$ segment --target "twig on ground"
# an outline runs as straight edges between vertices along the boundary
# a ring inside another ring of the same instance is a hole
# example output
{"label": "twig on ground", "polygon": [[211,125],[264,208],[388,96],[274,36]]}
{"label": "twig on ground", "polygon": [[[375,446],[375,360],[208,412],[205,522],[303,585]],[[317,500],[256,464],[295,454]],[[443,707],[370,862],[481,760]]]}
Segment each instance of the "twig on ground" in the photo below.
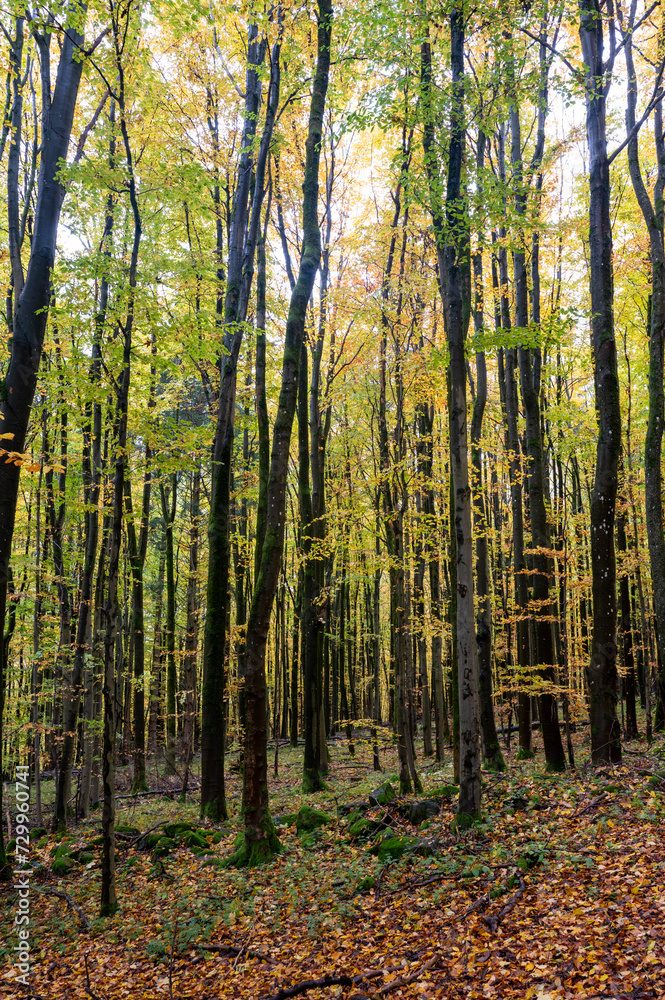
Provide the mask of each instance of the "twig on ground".
{"label": "twig on ground", "polygon": [[496,933],[496,931],[503,920],[515,907],[517,903],[524,893],[526,887],[525,882],[521,874],[517,877],[519,877],[520,886],[498,913],[494,915],[484,916],[483,921],[490,929],[492,933]]}
{"label": "twig on ground", "polygon": [[375,902],[379,900],[380,896],[381,883],[384,875],[388,868],[390,863],[386,863],[382,868],[379,873],[375,889]]}
{"label": "twig on ground", "polygon": [[274,960],[262,952],[250,948],[227,945],[207,945],[203,944],[198,946],[203,950],[238,956],[243,954],[251,958],[255,958],[270,964],[275,964]]}
{"label": "twig on ground", "polygon": [[341,976],[326,976],[317,980],[306,980],[292,987],[280,990],[276,993],[264,998],[264,1000],[286,1000],[314,989],[324,988],[335,985],[350,986],[354,985],[354,979],[348,976],[343,975]]}
{"label": "twig on ground", "polygon": [[246,952],[247,948],[254,925],[256,920],[256,916],[255,916],[247,931],[245,939],[233,961],[232,968],[235,969],[240,958],[242,954]]}
{"label": "twig on ground", "polygon": [[152,832],[166,825],[169,821],[167,820],[156,824],[152,827],[132,839],[126,846],[129,848],[138,844]]}
{"label": "twig on ground", "polygon": [[34,891],[42,894],[55,896],[65,901],[69,907],[77,913],[83,927],[87,932],[90,928],[90,923],[83,910],[72,899],[67,893],[59,890],[44,888],[36,888]]}
{"label": "twig on ground", "polygon": [[401,966],[391,966],[382,969],[374,970],[369,970],[351,977],[345,976],[327,976],[319,980],[308,980],[289,988],[281,990],[275,994],[260,999],[262,1000],[284,1000],[316,988],[324,988],[331,985],[343,985],[347,986],[356,985],[365,980],[380,978],[390,972],[397,971]]}
{"label": "twig on ground", "polygon": [[415,972],[408,976],[401,977],[386,984],[378,990],[378,995],[382,995],[386,994],[394,989],[407,985],[417,980],[421,974],[434,966],[439,959],[439,955],[435,954]]}
{"label": "twig on ground", "polygon": [[578,818],[590,811],[602,803],[607,797],[605,793],[601,793],[600,795],[596,796],[581,810],[573,814],[570,818]]}
{"label": "twig on ground", "polygon": [[169,996],[170,1000],[173,1000],[172,985],[173,964],[174,960],[175,949],[177,938],[178,918],[175,919],[173,935],[169,964]]}
{"label": "twig on ground", "polygon": [[86,993],[94,1000],[101,1000],[98,994],[97,994],[92,990],[88,965],[88,955],[86,954],[84,958],[87,985],[85,989]]}

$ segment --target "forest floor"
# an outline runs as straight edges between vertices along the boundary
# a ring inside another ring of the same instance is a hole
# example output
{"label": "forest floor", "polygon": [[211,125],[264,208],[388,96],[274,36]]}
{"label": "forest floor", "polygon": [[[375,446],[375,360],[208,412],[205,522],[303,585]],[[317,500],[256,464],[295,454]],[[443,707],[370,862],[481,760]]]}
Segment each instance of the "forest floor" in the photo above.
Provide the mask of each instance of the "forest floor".
{"label": "forest floor", "polygon": [[[584,738],[576,736],[577,771],[559,776],[544,775],[542,753],[530,761],[517,761],[511,752],[507,774],[483,773],[483,823],[464,835],[454,832],[455,798],[443,796],[440,812],[418,829],[400,814],[399,801],[364,812],[363,817],[390,824],[394,836],[418,837],[406,843],[422,852],[377,858],[369,849],[374,841],[351,838],[349,817],[339,817],[337,807],[366,798],[382,781],[396,778],[396,758],[392,748],[383,748],[381,775],[371,772],[371,747],[360,741],[352,758],[344,741],[332,741],[329,791],[310,797],[300,793],[301,751],[280,748],[279,777],[270,779],[273,815],[288,814],[279,831],[284,850],[270,867],[242,871],[220,868],[238,832],[237,814],[227,823],[204,829],[205,847],[174,846],[159,859],[131,831],[118,835],[118,914],[110,920],[99,919],[99,855],[91,841],[99,832],[101,816],[71,830],[72,842],[44,836],[33,842],[31,888],[31,989],[18,984],[14,962],[16,893],[6,887],[0,900],[6,930],[0,943],[0,997],[51,1000],[222,1000],[283,1000],[294,995],[316,1000],[387,997],[522,1000],[556,998],[665,998],[665,741],[628,743],[621,766],[591,767]],[[117,822],[142,833],[157,825],[181,820],[200,827],[195,795],[187,804],[159,797],[119,799]],[[292,816],[305,803],[325,811],[331,820],[313,834],[298,835]],[[425,795],[451,782],[451,768],[420,759]],[[88,846],[64,878],[52,869],[58,847],[62,855]],[[238,776],[231,773],[228,799],[236,811],[240,796]],[[152,788],[166,786],[166,779],[151,774]],[[128,784],[128,772],[119,771],[119,785]],[[326,984],[304,989],[312,979]]]}

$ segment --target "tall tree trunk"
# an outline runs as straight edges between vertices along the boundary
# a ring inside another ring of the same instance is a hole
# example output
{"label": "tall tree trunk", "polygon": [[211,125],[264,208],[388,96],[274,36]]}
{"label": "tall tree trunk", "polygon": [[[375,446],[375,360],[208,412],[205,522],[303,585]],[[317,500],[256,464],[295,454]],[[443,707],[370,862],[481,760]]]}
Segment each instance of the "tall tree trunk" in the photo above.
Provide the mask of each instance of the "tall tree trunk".
{"label": "tall tree trunk", "polygon": [[186,602],[187,622],[184,652],[184,693],[183,716],[183,747],[185,759],[185,769],[183,781],[183,802],[187,791],[187,785],[194,749],[197,694],[196,689],[198,639],[199,633],[199,589],[198,560],[201,474],[198,465],[191,474],[189,560],[189,565]]}
{"label": "tall tree trunk", "polygon": [[[271,77],[268,106],[259,150],[255,160],[254,149],[262,86],[261,69],[267,48],[267,36],[259,37],[256,23],[249,26],[244,123],[231,226],[224,314],[225,334],[214,448],[212,494],[208,533],[209,559],[202,684],[202,777],[201,812],[214,820],[225,818],[227,813],[225,794],[224,763],[226,733],[225,684],[225,661],[230,558],[229,532],[230,520],[230,479],[233,450],[237,367],[253,276],[255,249],[259,238],[265,171],[279,97],[281,41],[281,8],[278,8],[280,34],[271,54]],[[249,199],[252,177],[254,181],[254,192],[250,212]]]}
{"label": "tall tree trunk", "polygon": [[[65,188],[60,179],[62,163],[66,161],[83,64],[78,54],[84,45],[84,37],[77,27],[86,5],[76,5],[76,21],[63,34],[54,88],[51,87],[50,34],[36,35],[41,65],[42,101],[41,154],[37,196],[28,269],[22,288],[23,272],[21,260],[14,261],[12,270],[19,275],[19,285],[14,282],[14,311],[12,327],[11,354],[0,405],[3,434],[11,436],[13,450],[23,453],[41,357],[51,297],[51,276],[54,263],[58,226]],[[0,465],[0,635],[4,635],[10,560],[19,488],[20,466],[5,460]],[[2,728],[5,692],[4,662],[0,662],[0,755],[3,741]],[[11,873],[7,861],[3,836],[0,829],[0,879],[8,879]],[[0,814],[2,810],[2,785],[0,781]],[[20,18],[20,31],[22,36],[24,21]]]}
{"label": "tall tree trunk", "polygon": [[[526,418],[527,481],[534,569],[532,591],[536,611],[533,623],[534,651],[539,673],[546,685],[551,687],[556,683],[554,637],[552,625],[553,606],[550,591],[550,580],[553,575],[553,562],[550,555],[551,541],[545,499],[545,475],[541,426],[540,397],[540,349],[519,346],[518,351],[521,390]],[[516,241],[513,257],[517,327],[523,331],[529,324],[525,225],[527,209],[527,200],[523,174],[520,114],[514,89],[514,69],[511,61],[509,74],[511,89],[511,158],[517,226]],[[551,690],[544,690],[540,697],[540,718],[547,769],[553,771],[565,771],[565,756],[559,727],[556,698]],[[537,170],[541,164],[545,143],[544,123],[547,106],[547,71],[541,68],[541,84],[539,94],[539,128],[533,165]],[[540,322],[540,301],[537,279],[533,289],[533,322],[537,329]]]}
{"label": "tall tree trunk", "polygon": [[[665,247],[663,233],[665,214],[663,198],[665,190],[665,137],[663,133],[662,101],[658,100],[654,113],[654,136],[658,167],[652,202],[643,178],[639,157],[638,133],[632,134],[636,124],[637,83],[632,50],[632,37],[635,7],[632,7],[629,24],[622,25],[627,71],[627,88],[626,129],[630,139],[627,147],[629,170],[635,194],[647,227],[649,239],[652,291],[647,334],[649,341],[649,399],[648,422],[645,443],[645,497],[646,521],[655,614],[660,646],[665,642],[665,588],[661,583],[665,578],[665,539],[662,491],[662,441],[665,422],[664,362],[665,352]],[[665,674],[662,669],[663,655],[657,660],[655,729],[665,727]],[[662,61],[657,70],[657,83],[662,82],[663,66]]]}
{"label": "tall tree trunk", "polygon": [[465,142],[464,105],[464,14],[461,7],[455,6],[450,14],[451,41],[452,97],[446,202],[446,217],[449,239],[446,249],[449,313],[449,329],[448,333],[451,407],[449,416],[457,566],[457,662],[454,666],[457,672],[460,722],[460,783],[457,820],[462,826],[479,816],[481,796],[480,775],[480,735],[478,713],[478,668],[475,631],[471,496],[468,461],[465,343],[469,312],[465,307],[462,269],[469,266],[469,233],[465,218],[466,206],[461,187],[461,176]]}
{"label": "tall tree trunk", "polygon": [[[492,690],[492,619],[488,535],[489,525],[488,506],[483,488],[483,456],[480,444],[484,414],[487,401],[487,372],[485,352],[480,350],[476,354],[476,394],[473,404],[471,431],[471,455],[474,502],[474,519],[478,605],[477,624],[480,718],[485,765],[488,769],[498,773],[506,769],[496,730]],[[484,323],[483,280],[483,247],[481,242],[477,253],[473,254],[473,282],[475,290],[474,325],[476,333],[481,337]],[[481,179],[484,166],[486,135],[481,129],[477,142],[476,165]],[[482,200],[482,179],[479,183],[479,195]]]}
{"label": "tall tree trunk", "polygon": [[605,68],[603,61],[603,15],[598,0],[579,0],[581,45],[586,71],[586,112],[590,197],[589,223],[590,275],[595,397],[599,432],[596,456],[596,468],[591,510],[592,587],[593,599],[593,643],[591,659],[587,667],[590,707],[592,760],[597,761],[621,761],[621,733],[616,713],[617,691],[617,618],[616,565],[614,539],[618,468],[621,440],[621,413],[613,309],[613,278],[609,164],[607,154]]}
{"label": "tall tree trunk", "polygon": [[266,529],[247,628],[247,660],[246,703],[247,721],[243,783],[243,813],[245,825],[245,844],[238,861],[252,865],[270,860],[279,845],[269,811],[267,780],[267,698],[265,668],[266,645],[272,607],[277,586],[283,551],[286,492],[291,434],[296,405],[300,357],[305,330],[306,314],[321,256],[321,239],[318,220],[318,174],[326,94],[328,85],[332,23],[332,6],[329,0],[319,0],[317,47],[317,62],[310,109],[303,188],[303,245],[298,277],[291,298],[286,327],[280,396],[274,425],[268,489]]}
{"label": "tall tree trunk", "polygon": [[174,527],[177,505],[178,475],[174,472],[171,476],[170,488],[160,482],[160,494],[162,515],[164,523],[166,575],[166,647],[167,669],[166,710],[166,762],[168,773],[175,774],[177,719],[177,672],[175,646],[175,627],[176,607],[175,574]]}
{"label": "tall tree trunk", "polygon": [[441,215],[440,184],[433,155],[434,141],[434,117],[432,111],[432,75],[430,42],[428,36],[421,46],[421,70],[425,100],[424,148],[430,188],[430,204],[440,264],[441,295],[448,303],[448,329],[450,397],[449,427],[452,474],[453,508],[451,512],[451,530],[455,533],[456,551],[456,662],[452,665],[458,681],[460,740],[460,785],[457,818],[462,827],[479,817],[481,800],[480,767],[480,731],[478,713],[478,665],[475,632],[471,490],[469,480],[465,344],[469,315],[469,303],[464,301],[464,269],[470,268],[470,246],[465,196],[462,190],[462,165],[466,140],[464,114],[464,12],[455,4],[450,15],[452,88],[445,215],[446,235]]}
{"label": "tall tree trunk", "polygon": [[100,910],[101,916],[112,916],[117,910],[115,867],[115,692],[114,653],[117,633],[119,564],[122,536],[127,440],[127,426],[137,270],[142,229],[134,171],[134,162],[127,126],[125,95],[124,47],[128,34],[130,11],[128,7],[124,13],[125,23],[114,13],[112,26],[118,84],[119,125],[124,148],[132,222],[132,244],[127,280],[128,295],[124,323],[117,323],[123,344],[122,367],[116,390],[115,472],[114,476],[106,602],[104,611],[105,623],[104,650],[104,718],[102,774],[104,796],[102,815],[102,860]]}

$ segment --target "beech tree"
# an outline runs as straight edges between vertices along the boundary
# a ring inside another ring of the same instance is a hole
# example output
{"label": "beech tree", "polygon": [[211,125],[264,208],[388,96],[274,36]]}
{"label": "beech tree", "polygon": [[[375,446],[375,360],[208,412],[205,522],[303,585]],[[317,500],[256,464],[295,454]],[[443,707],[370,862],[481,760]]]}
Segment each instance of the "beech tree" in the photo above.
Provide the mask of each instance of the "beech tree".
{"label": "beech tree", "polygon": [[[28,425],[34,397],[52,293],[51,274],[55,257],[58,227],[65,189],[60,176],[61,164],[67,157],[83,65],[85,5],[74,2],[66,8],[66,30],[63,30],[54,86],[52,85],[51,43],[54,33],[52,23],[34,20],[27,26],[25,16],[16,17],[11,57],[15,68],[14,91],[16,114],[13,146],[18,147],[23,49],[26,27],[30,28],[35,39],[40,64],[41,104],[39,170],[32,236],[26,270],[17,215],[17,177],[12,156],[8,165],[8,212],[12,269],[11,314],[8,318],[11,348],[0,405],[3,439],[11,443],[11,452],[20,457],[24,450]],[[20,462],[8,453],[0,465],[0,634],[5,632],[10,563],[20,476]],[[0,683],[0,748],[2,743],[2,720],[5,690],[5,659],[3,655]],[[0,875],[9,877],[3,837],[0,830]]]}

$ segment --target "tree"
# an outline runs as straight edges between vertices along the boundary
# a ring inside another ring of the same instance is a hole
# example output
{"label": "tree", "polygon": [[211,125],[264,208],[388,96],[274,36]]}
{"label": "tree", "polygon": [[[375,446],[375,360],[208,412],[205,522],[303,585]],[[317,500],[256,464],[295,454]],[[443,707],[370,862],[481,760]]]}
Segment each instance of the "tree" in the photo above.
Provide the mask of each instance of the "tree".
{"label": "tree", "polygon": [[617,762],[621,759],[620,729],[616,714],[617,690],[617,609],[615,544],[614,539],[619,457],[621,445],[621,418],[613,303],[612,231],[610,212],[610,186],[606,115],[606,74],[613,67],[603,62],[603,16],[597,0],[580,0],[580,39],[586,74],[585,90],[587,139],[589,158],[589,241],[594,381],[598,431],[595,478],[591,506],[591,552],[593,604],[593,633],[591,658],[587,668],[593,759]]}
{"label": "tree", "polygon": [[321,237],[318,219],[319,164],[326,96],[329,76],[333,8],[329,0],[318,0],[317,59],[310,106],[303,185],[303,242],[298,276],[291,297],[286,327],[280,396],[274,425],[267,492],[266,525],[258,572],[248,619],[246,646],[246,725],[243,784],[243,815],[245,827],[245,841],[236,860],[253,866],[269,860],[278,848],[278,842],[270,816],[267,785],[267,705],[265,671],[265,654],[272,607],[277,587],[283,548],[286,507],[286,486],[292,425],[296,406],[300,360],[308,305],[321,258]]}
{"label": "tree", "polygon": [[[12,249],[13,295],[14,310],[11,325],[11,352],[0,403],[4,439],[12,442],[12,451],[22,454],[34,396],[51,298],[51,274],[54,262],[58,227],[65,189],[60,177],[61,162],[66,160],[83,66],[83,34],[86,6],[75,0],[66,9],[66,28],[63,32],[55,84],[52,89],[51,50],[52,26],[34,21],[31,26],[39,54],[41,74],[41,152],[33,233],[27,270],[25,277],[19,248],[14,241]],[[4,636],[12,543],[14,533],[20,473],[20,464],[7,455],[0,465],[0,632]],[[16,22],[16,41],[14,51],[20,55],[25,28],[25,18],[19,17]],[[5,691],[5,661],[1,658],[3,675],[0,679],[0,745],[2,741],[2,720]],[[9,874],[3,838],[0,830],[0,877],[8,878]]]}

